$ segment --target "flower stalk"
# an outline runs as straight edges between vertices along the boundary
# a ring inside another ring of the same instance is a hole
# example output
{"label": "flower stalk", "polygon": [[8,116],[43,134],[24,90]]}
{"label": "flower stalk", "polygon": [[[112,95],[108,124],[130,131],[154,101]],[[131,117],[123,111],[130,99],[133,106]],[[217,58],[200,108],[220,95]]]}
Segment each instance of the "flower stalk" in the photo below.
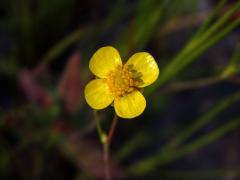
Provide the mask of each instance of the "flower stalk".
{"label": "flower stalk", "polygon": [[110,154],[110,147],[114,132],[116,128],[118,120],[118,116],[115,114],[113,119],[112,122],[109,132],[106,134],[102,129],[100,123],[99,118],[97,114],[97,111],[94,111],[94,113],[96,124],[97,129],[100,140],[102,144],[103,149],[103,153],[104,169],[105,178],[106,180],[110,180],[112,179],[111,172]]}

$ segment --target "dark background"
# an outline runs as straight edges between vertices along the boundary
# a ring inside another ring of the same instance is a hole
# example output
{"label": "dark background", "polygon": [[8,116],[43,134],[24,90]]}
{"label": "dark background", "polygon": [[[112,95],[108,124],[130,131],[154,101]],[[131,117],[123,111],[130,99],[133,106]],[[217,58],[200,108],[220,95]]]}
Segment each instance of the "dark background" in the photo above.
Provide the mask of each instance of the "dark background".
{"label": "dark background", "polygon": [[[93,111],[85,102],[83,91],[85,84],[93,77],[89,71],[88,66],[89,60],[94,52],[102,46],[111,45],[118,49],[124,61],[134,53],[140,51],[147,51],[154,56],[159,65],[161,73],[157,83],[145,91],[147,102],[147,108],[141,116],[131,120],[120,119],[111,145],[112,175],[114,179],[137,179],[141,178],[162,179],[239,179],[240,162],[239,103],[240,99],[239,90],[240,35],[239,23],[194,58],[190,58],[199,49],[206,46],[221,30],[231,26],[232,22],[239,21],[240,13],[239,1],[225,1],[218,10],[214,9],[223,1],[205,0],[153,0],[135,1],[118,0],[114,1],[106,0],[90,0],[86,1],[76,0],[2,0],[0,4],[0,173],[0,179],[104,179],[101,145],[96,132]],[[173,66],[169,66],[209,18],[212,18],[210,22],[197,37],[198,39],[236,5],[236,11],[226,20],[224,25],[195,48],[191,50],[187,56]],[[104,129],[109,129],[114,108],[110,107],[98,113]],[[177,145],[175,141],[185,132],[190,132]],[[166,78],[166,67],[177,72]],[[182,68],[185,60],[190,62]]]}

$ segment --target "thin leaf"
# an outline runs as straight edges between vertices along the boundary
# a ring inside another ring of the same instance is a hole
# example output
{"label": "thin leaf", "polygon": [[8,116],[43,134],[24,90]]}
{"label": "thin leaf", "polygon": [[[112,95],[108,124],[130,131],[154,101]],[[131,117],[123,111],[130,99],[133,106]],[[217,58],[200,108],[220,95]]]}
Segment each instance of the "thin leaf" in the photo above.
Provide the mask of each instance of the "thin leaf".
{"label": "thin leaf", "polygon": [[240,24],[240,19],[238,19],[225,26],[222,30],[219,30],[233,15],[240,7],[240,2],[234,5],[230,10],[211,27],[204,33],[198,38],[190,41],[182,51],[164,68],[158,81],[153,84],[152,86],[147,89],[146,94],[147,95],[151,94],[154,90],[168,81],[172,78],[184,68],[191,63],[204,52],[220,40],[227,34],[230,32]]}
{"label": "thin leaf", "polygon": [[181,148],[177,150],[167,154],[157,153],[150,156],[134,164],[129,167],[128,166],[128,171],[131,176],[138,176],[146,174],[156,169],[158,166],[167,164],[185,156],[196,151],[213,142],[217,140],[240,126],[240,119],[233,119],[228,123],[197,139]]}

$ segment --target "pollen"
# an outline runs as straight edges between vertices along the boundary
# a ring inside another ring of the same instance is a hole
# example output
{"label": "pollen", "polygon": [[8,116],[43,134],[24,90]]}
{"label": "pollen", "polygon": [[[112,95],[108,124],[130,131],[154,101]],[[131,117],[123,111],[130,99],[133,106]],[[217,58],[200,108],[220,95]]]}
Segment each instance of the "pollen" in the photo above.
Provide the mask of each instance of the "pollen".
{"label": "pollen", "polygon": [[133,74],[128,67],[129,66],[122,66],[124,67],[119,67],[114,70],[115,71],[110,71],[106,79],[106,82],[110,90],[115,97],[120,97],[132,92],[134,90],[135,86],[135,82],[133,76],[134,72]]}

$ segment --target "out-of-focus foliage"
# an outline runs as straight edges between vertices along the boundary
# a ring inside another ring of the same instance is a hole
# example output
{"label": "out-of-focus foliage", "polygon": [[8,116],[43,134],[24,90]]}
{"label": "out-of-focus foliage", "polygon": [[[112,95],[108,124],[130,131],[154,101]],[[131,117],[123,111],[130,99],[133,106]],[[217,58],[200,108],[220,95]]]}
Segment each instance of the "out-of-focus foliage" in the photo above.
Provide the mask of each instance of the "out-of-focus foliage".
{"label": "out-of-focus foliage", "polygon": [[[117,179],[122,178],[185,179],[195,179],[201,177],[208,179],[229,178],[238,179],[240,166],[239,145],[239,106],[240,34],[239,30],[240,20],[240,2],[233,0],[162,0],[128,1],[124,0],[104,1],[90,0],[86,1],[68,0],[8,0],[0,2],[0,76],[1,82],[0,97],[0,179],[80,179],[103,178],[103,167],[102,152],[96,131],[93,111],[86,104],[83,95],[83,89],[87,82],[92,79],[88,67],[90,57],[100,46],[111,45],[119,49],[125,61],[136,51],[148,51],[154,56],[160,67],[160,76],[156,83],[144,91],[147,97],[147,108],[142,116],[130,121],[120,119],[111,147],[112,176]],[[104,129],[108,130],[113,114],[111,107],[98,113],[99,117]]]}

